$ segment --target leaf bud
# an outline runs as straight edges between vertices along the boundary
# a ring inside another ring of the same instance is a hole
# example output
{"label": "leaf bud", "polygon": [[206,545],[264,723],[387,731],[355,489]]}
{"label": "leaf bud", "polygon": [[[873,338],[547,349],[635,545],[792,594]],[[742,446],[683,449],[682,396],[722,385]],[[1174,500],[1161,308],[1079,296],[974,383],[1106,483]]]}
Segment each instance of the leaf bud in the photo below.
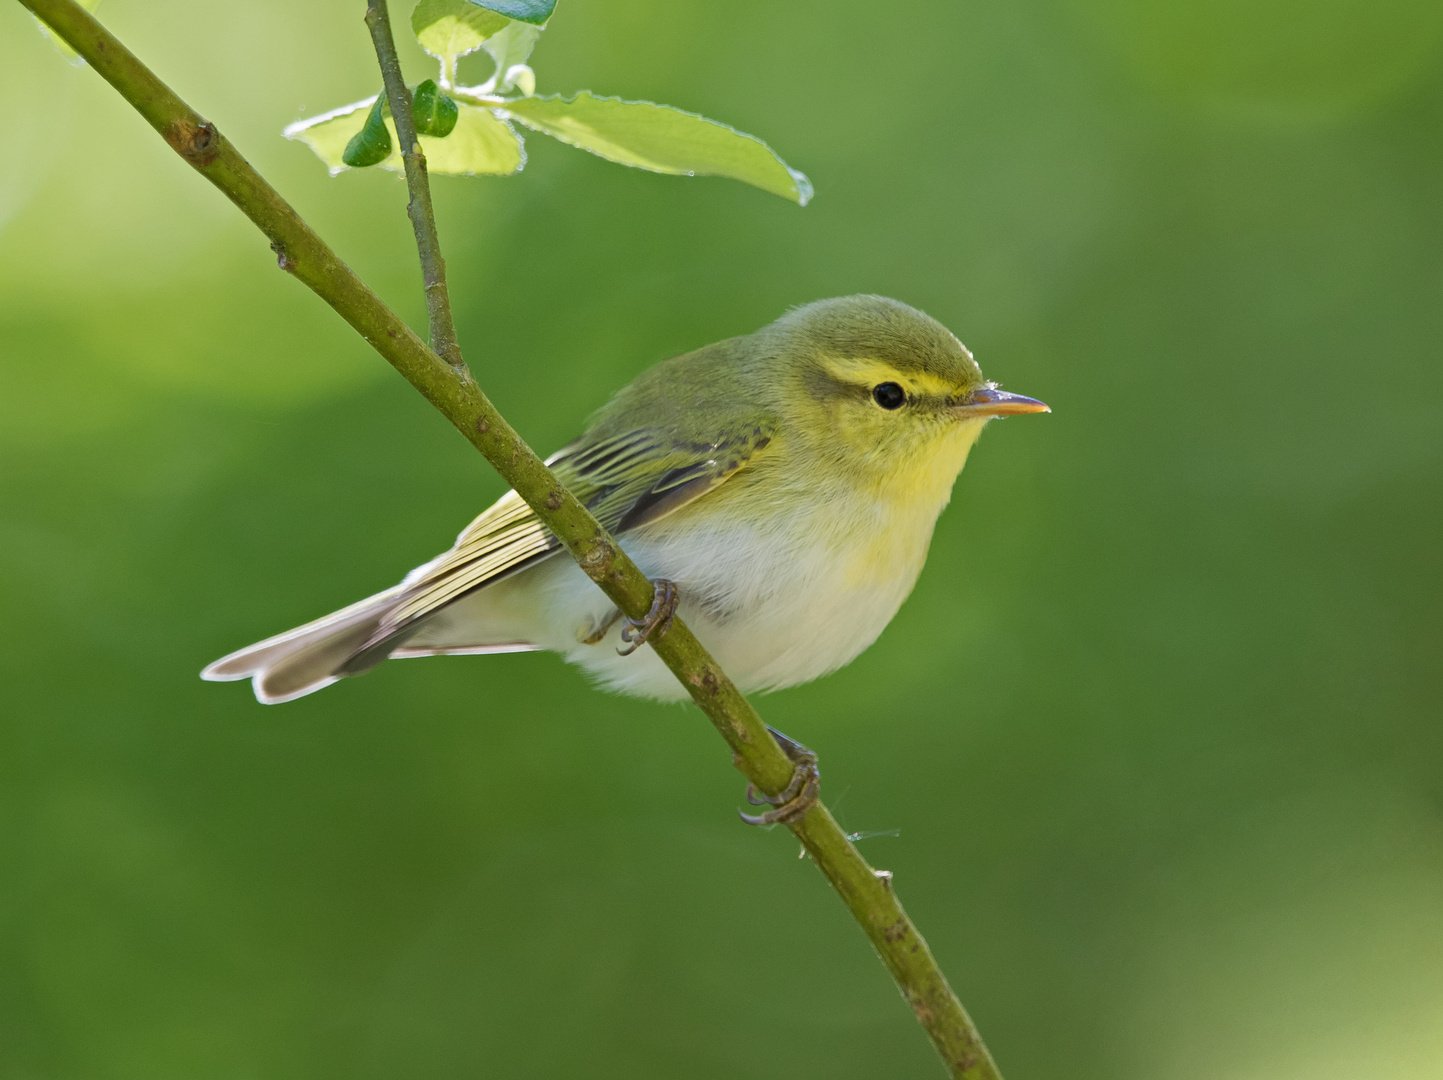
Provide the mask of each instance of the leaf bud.
{"label": "leaf bud", "polygon": [[342,155],[342,160],[345,165],[356,168],[362,168],[379,164],[390,155],[392,148],[390,135],[383,118],[386,98],[383,90],[373,104],[361,130],[349,140]]}
{"label": "leaf bud", "polygon": [[428,78],[416,88],[413,97],[413,113],[416,129],[419,134],[442,138],[450,134],[455,127],[459,117],[459,109],[455,102],[439,90],[435,81]]}

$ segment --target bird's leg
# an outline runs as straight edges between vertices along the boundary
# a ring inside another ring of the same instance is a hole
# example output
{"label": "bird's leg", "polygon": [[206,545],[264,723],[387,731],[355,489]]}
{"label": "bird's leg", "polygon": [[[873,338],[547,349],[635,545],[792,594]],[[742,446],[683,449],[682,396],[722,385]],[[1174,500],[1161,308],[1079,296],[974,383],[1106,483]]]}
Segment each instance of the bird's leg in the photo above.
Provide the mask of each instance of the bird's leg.
{"label": "bird's leg", "polygon": [[751,815],[739,810],[740,817],[748,824],[766,826],[778,823],[789,823],[801,817],[818,801],[820,785],[818,758],[815,752],[768,725],[768,730],[795,767],[791,781],[784,790],[773,796],[762,794],[750,783],[747,788],[747,800],[753,805],[769,805],[773,808],[756,815]]}
{"label": "bird's leg", "polygon": [[654,591],[652,604],[646,615],[640,621],[627,617],[621,632],[621,639],[624,644],[616,649],[619,655],[626,656],[636,651],[655,632],[663,634],[669,626],[679,601],[679,593],[675,584],[669,580],[657,578],[653,581]]}

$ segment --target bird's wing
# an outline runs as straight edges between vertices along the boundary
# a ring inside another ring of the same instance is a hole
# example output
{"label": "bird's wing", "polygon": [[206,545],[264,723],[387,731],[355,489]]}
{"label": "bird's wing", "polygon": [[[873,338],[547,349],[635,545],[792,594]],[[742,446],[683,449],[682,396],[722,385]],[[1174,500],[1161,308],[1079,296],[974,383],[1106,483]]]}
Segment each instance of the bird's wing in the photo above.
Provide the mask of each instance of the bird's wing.
{"label": "bird's wing", "polygon": [[[600,440],[581,439],[559,452],[548,462],[561,480],[614,535],[654,522],[714,489],[751,462],[774,436],[770,424],[752,425],[708,442],[678,441],[673,434],[660,429],[639,429]],[[384,644],[393,643],[425,617],[477,589],[554,554],[562,545],[515,492],[511,490],[472,522],[449,551],[414,571],[401,585],[402,594],[360,651],[356,660],[365,663]]]}

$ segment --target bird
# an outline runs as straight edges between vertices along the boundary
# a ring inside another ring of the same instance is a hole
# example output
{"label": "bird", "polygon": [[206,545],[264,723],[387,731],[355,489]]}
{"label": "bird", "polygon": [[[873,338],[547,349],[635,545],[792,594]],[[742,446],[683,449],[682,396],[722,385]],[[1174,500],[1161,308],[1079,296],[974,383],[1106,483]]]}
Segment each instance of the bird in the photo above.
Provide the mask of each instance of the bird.
{"label": "bird", "polygon": [[[743,692],[765,692],[808,682],[848,664],[878,638],[914,587],[925,561],[934,526],[983,427],[997,417],[1051,411],[1042,401],[1002,390],[983,376],[971,352],[938,321],[897,299],[857,294],[800,305],[759,330],[661,361],[619,391],[548,464],[657,586],[658,605],[667,619],[673,608]],[[637,649],[651,628],[624,618],[515,492],[510,490],[467,526],[450,549],[411,572],[400,583],[341,610],[223,657],[201,672],[210,681],[249,680],[262,703],[288,702],[394,658],[553,650],[608,690],[665,701],[682,700],[687,693],[651,648]]]}

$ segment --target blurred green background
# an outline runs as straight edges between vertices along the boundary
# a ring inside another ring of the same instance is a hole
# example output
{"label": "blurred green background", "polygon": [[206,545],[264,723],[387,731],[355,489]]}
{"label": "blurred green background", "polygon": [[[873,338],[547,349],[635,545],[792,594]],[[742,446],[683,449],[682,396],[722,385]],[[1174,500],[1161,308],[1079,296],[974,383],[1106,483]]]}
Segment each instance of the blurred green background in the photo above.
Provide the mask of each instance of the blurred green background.
{"label": "blurred green background", "polygon": [[[759,701],[766,719],[822,752],[826,796],[851,830],[901,830],[861,846],[887,869],[1011,1079],[1443,1077],[1443,424],[1443,7],[1431,0],[908,0],[895,4],[564,0],[533,59],[542,91],[581,89],[671,102],[759,134],[817,183],[806,210],[729,181],[648,176],[532,136],[522,177],[436,183],[463,344],[483,386],[540,451],[555,450],[611,391],[657,359],[757,327],[798,302],[863,290],[899,296],[947,322],[1006,387],[1045,398],[1056,414],[994,425],[960,481],[916,593],[875,647],[836,676]],[[9,1079],[938,1076],[931,1049],[849,916],[783,830],[760,834],[735,821],[743,783],[699,712],[603,696],[547,654],[399,662],[282,708],[195,676],[215,656],[377,590],[440,549],[503,486],[481,459],[321,303],[278,270],[261,237],[87,70],[68,67],[15,3],[0,5],[0,730],[0,1074]],[[424,316],[400,180],[374,171],[331,179],[306,149],[278,137],[284,124],[375,92],[362,0],[107,1],[104,21],[240,146],[369,282],[419,326]]]}

